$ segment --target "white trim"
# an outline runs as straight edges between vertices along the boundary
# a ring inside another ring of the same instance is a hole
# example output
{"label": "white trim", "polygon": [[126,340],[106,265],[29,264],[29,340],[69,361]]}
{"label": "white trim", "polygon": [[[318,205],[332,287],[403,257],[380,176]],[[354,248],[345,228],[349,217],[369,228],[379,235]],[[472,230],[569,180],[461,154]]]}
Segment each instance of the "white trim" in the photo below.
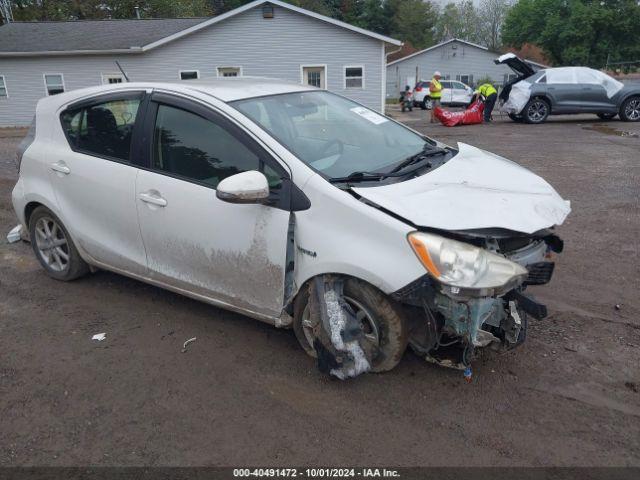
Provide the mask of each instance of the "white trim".
{"label": "white trim", "polygon": [[120,78],[122,83],[126,82],[126,80],[123,74],[119,72],[107,73],[101,72],[101,84],[103,85],[107,85],[111,83],[107,82],[108,78]]}
{"label": "white trim", "polygon": [[[358,65],[343,65],[343,90],[365,90],[365,65],[362,64]],[[347,81],[346,70],[349,68],[360,68],[362,71],[361,79],[363,84],[359,87],[347,87]]]}
{"label": "white trim", "polygon": [[487,51],[490,50],[486,47],[463,40],[454,38],[438,44],[427,48],[396,60],[387,64],[388,67],[397,63],[422,54],[426,52],[443,46],[453,42],[458,42],[474,47]]}
{"label": "white trim", "polygon": [[43,81],[44,83],[46,96],[51,96],[51,94],[49,94],[49,89],[46,80],[46,76],[60,76],[61,78],[63,93],[67,91],[64,79],[64,75],[61,73],[60,73],[47,72],[43,73]]}
{"label": "white trim", "polygon": [[304,68],[324,68],[324,90],[328,90],[328,68],[327,64],[300,64],[300,84],[313,87],[313,86],[305,83],[304,74]]}
{"label": "white trim", "polygon": [[0,77],[2,80],[2,86],[3,86],[5,91],[5,95],[4,96],[0,96],[0,100],[2,98],[9,98],[8,88],[7,85],[6,76],[4,75],[0,75]]}
{"label": "white trim", "polygon": [[0,52],[0,57],[22,57],[45,56],[58,56],[81,55],[96,55],[119,54],[123,54],[142,53],[142,48],[138,47],[132,47],[127,49],[94,50],[72,50],[50,51],[15,52]]}
{"label": "white trim", "polygon": [[[401,41],[372,32],[310,11],[278,0],[256,0],[252,2],[193,26],[169,36],[146,45],[142,46],[143,51],[149,50],[205,28],[252,9],[265,3],[269,3],[276,6],[308,16],[376,39],[388,43],[399,46],[403,44]],[[277,17],[277,11],[274,16]]]}
{"label": "white trim", "polygon": [[182,73],[191,73],[195,72],[197,76],[196,75],[196,80],[200,79],[200,71],[196,69],[191,69],[187,70],[179,70],[178,73],[178,79],[181,81],[189,81],[194,79],[182,79]]}
{"label": "white trim", "polygon": [[216,76],[221,78],[225,78],[220,74],[220,69],[238,69],[239,73],[238,77],[243,77],[243,67],[241,66],[235,66],[229,65],[227,66],[217,66],[216,69]]}

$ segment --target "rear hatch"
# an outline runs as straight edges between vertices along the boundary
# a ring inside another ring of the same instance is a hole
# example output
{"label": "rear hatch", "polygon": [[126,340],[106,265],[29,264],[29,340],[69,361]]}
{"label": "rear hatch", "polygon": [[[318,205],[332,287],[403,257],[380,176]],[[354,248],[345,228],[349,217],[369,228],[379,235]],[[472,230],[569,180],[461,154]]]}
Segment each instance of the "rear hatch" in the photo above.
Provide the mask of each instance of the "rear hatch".
{"label": "rear hatch", "polygon": [[520,80],[528,77],[534,74],[535,70],[528,64],[524,61],[519,58],[513,53],[507,53],[494,60],[494,63],[498,65],[502,64],[506,64],[508,66],[518,75]]}

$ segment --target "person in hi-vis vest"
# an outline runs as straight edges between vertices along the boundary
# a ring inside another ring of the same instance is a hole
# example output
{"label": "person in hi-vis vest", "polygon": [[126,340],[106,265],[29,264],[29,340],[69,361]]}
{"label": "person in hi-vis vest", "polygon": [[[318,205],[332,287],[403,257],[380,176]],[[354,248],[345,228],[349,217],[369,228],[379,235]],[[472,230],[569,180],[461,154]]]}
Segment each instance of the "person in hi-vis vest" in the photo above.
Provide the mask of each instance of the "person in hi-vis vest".
{"label": "person in hi-vis vest", "polygon": [[430,123],[437,123],[434,114],[434,109],[440,106],[441,99],[442,95],[442,86],[439,81],[441,77],[441,73],[439,71],[435,71],[431,80],[429,89],[432,106]]}

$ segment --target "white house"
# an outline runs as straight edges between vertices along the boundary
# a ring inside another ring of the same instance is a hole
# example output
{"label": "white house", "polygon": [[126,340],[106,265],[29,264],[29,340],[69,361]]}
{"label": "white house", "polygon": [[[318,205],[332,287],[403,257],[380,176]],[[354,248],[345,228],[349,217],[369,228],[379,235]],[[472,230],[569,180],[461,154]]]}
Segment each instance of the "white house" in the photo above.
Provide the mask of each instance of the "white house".
{"label": "white house", "polygon": [[[388,98],[397,98],[398,94],[407,85],[413,87],[418,80],[430,80],[435,71],[440,71],[444,79],[458,80],[470,86],[474,86],[478,80],[489,78],[495,86],[504,84],[514,76],[513,71],[505,65],[495,65],[494,60],[501,55],[485,47],[459,39],[451,39],[389,63],[387,67],[387,83],[386,90]],[[527,60],[535,68],[546,68],[543,65]]]}
{"label": "white house", "polygon": [[53,22],[13,22],[0,27],[0,127],[30,124],[38,98],[67,90],[127,80],[117,64],[131,81],[185,81],[223,76],[252,76],[269,77],[315,85],[342,94],[379,111],[384,111],[387,55],[401,46],[401,42],[277,0],[258,0],[214,18],[117,20]]}

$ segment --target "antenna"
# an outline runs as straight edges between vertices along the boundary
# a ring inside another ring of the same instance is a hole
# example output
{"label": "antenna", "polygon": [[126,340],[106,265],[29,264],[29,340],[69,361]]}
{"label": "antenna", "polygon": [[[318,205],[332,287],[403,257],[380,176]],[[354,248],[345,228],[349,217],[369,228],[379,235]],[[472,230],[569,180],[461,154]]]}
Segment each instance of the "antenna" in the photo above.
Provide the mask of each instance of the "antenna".
{"label": "antenna", "polygon": [[13,20],[11,5],[11,1],[9,0],[0,0],[0,17],[2,17],[6,23],[11,23]]}
{"label": "antenna", "polygon": [[117,60],[115,62],[125,79],[127,83],[128,82],[130,81],[128,77],[123,69]]}

